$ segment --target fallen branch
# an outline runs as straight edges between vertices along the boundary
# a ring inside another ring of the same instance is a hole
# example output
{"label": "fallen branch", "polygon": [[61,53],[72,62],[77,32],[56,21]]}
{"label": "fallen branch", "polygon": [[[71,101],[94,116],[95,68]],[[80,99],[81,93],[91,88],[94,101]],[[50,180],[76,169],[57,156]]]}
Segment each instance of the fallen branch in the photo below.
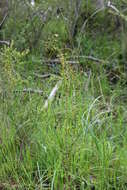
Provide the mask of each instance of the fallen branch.
{"label": "fallen branch", "polygon": [[48,78],[52,75],[51,74],[47,74],[41,75],[42,74],[33,73],[34,76],[42,79]]}
{"label": "fallen branch", "polygon": [[62,83],[62,80],[61,80],[59,81],[58,81],[54,88],[52,90],[48,98],[45,102],[44,106],[42,107],[45,109],[47,109],[50,102],[51,103],[53,101],[56,94],[58,90]]}
{"label": "fallen branch", "polygon": [[9,46],[10,44],[10,42],[8,41],[1,40],[3,41],[1,41],[0,39],[0,44]]}
{"label": "fallen branch", "polygon": [[[77,56],[73,58],[78,58],[76,59],[81,58],[93,61],[97,63],[103,63],[107,62],[107,61],[100,59],[97,58],[92,56]],[[49,59],[51,60],[44,59],[43,61],[44,63],[57,64],[61,64],[61,60],[59,59]],[[79,64],[80,62],[77,60],[78,61],[74,60],[66,60],[67,65],[68,64],[73,64],[71,65],[75,64]]]}
{"label": "fallen branch", "polygon": [[[48,60],[44,60],[43,62],[47,63],[56,64],[61,64],[61,60],[59,59],[52,59]],[[79,62],[80,61],[75,61],[71,60],[73,61],[66,61],[66,63],[71,64],[78,64]]]}
{"label": "fallen branch", "polygon": [[50,74],[44,74],[42,75],[37,73],[33,73],[34,76],[41,79],[46,79],[52,76],[56,78],[62,79],[61,78],[59,75],[48,73]]}
{"label": "fallen branch", "polygon": [[77,56],[78,58],[82,58],[93,61],[99,63],[103,63],[107,61],[91,56]]}
{"label": "fallen branch", "polygon": [[17,94],[17,92],[30,93],[34,93],[43,94],[43,91],[39,89],[37,89],[27,88],[29,89],[25,88],[22,90],[14,90],[14,92],[16,92]]}

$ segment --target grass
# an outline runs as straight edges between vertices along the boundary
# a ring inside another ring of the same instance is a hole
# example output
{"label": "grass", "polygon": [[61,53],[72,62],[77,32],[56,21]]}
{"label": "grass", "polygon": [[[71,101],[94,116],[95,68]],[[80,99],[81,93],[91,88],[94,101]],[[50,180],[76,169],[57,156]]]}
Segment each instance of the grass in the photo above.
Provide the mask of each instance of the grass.
{"label": "grass", "polygon": [[[1,63],[0,76],[0,189],[15,190],[33,189],[42,190],[127,190],[127,168],[126,164],[127,158],[127,132],[126,125],[127,121],[126,116],[127,111],[126,100],[126,76],[124,72],[122,61],[118,58],[121,53],[121,49],[120,38],[114,38],[108,34],[103,35],[89,31],[86,35],[81,38],[81,54],[91,55],[109,62],[108,66],[104,64],[100,65],[88,60],[78,60],[82,63],[76,68],[66,65],[65,57],[61,55],[61,65],[59,67],[47,68],[46,64],[42,65],[40,59],[34,55],[30,55],[28,51],[20,53],[11,46],[10,48],[5,48],[0,55],[0,65]],[[47,51],[51,52],[51,57],[55,54],[59,52],[61,38],[65,40],[64,26],[61,30],[57,40],[52,41],[53,35],[47,45]],[[45,101],[58,80],[62,80],[62,84],[57,93],[54,100],[48,107],[48,109],[43,108]],[[52,73],[51,77],[42,80],[32,75],[36,70],[39,74],[47,72]],[[43,94],[23,92],[23,89],[28,87],[34,89],[41,89]],[[66,53],[75,55],[77,51],[76,48]],[[54,28],[49,24],[46,28]],[[57,30],[52,33],[58,33]]]}
{"label": "grass", "polygon": [[[119,99],[121,95],[117,93],[116,89],[110,90],[108,85],[110,97],[105,92],[107,82],[104,83],[103,77],[95,81],[94,73],[92,73],[90,79],[85,72],[80,73],[69,67],[65,74],[62,83],[62,85],[54,101],[47,110],[43,110],[44,101],[45,101],[44,97],[36,94],[25,93],[21,92],[17,93],[11,93],[10,97],[3,98],[1,97],[0,127],[1,131],[0,136],[1,145],[0,152],[0,163],[1,167],[0,174],[0,183],[1,189],[50,189],[54,190],[61,189],[101,189],[126,189],[126,176],[127,172],[126,163],[126,148],[127,144],[126,139],[127,135],[126,124],[126,106]],[[58,79],[54,77],[41,82],[34,81],[33,84],[35,88],[37,84],[42,87],[43,90],[47,96]]]}

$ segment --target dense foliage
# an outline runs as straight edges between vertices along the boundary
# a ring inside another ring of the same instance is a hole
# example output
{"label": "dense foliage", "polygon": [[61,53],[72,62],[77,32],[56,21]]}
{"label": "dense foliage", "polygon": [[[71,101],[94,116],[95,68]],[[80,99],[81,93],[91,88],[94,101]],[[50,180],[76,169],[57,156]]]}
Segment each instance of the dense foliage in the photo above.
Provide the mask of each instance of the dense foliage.
{"label": "dense foliage", "polygon": [[127,35],[127,4],[126,0],[115,0],[111,1],[95,0],[64,0],[36,0],[33,6],[29,0],[1,0],[0,5],[0,116],[0,189],[15,189],[22,190],[26,189],[35,190],[86,190],[90,189],[103,190],[123,190],[127,189],[127,125]]}

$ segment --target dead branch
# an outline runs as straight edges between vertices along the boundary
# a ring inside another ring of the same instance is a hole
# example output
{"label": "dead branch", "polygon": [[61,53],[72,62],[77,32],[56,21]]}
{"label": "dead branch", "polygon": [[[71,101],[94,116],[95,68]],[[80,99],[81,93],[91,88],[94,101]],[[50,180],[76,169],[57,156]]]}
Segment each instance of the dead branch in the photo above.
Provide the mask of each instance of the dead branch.
{"label": "dead branch", "polygon": [[26,93],[32,93],[43,94],[43,91],[39,89],[37,89],[27,88],[29,89],[25,88],[22,90],[14,90],[15,93],[21,92]]}
{"label": "dead branch", "polygon": [[8,41],[0,40],[0,44],[9,46],[10,44],[10,42]]}
{"label": "dead branch", "polygon": [[[99,59],[95,57],[91,56],[76,56],[73,58],[79,59],[80,58],[92,61],[98,63],[105,63],[108,61],[100,59]],[[43,63],[56,64],[61,64],[61,60],[59,59],[51,59],[47,60],[49,59],[45,59],[44,58]],[[81,62],[77,60],[67,60],[66,63],[72,65],[78,64]]]}
{"label": "dead branch", "polygon": [[110,8],[119,14],[121,12],[113,5],[111,5],[113,4],[109,1],[108,0],[107,7],[109,7]]}
{"label": "dead branch", "polygon": [[41,75],[42,74],[33,73],[34,76],[42,79],[48,78],[52,75],[51,74],[47,74]]}
{"label": "dead branch", "polygon": [[113,4],[109,1],[108,0],[107,7],[110,8],[111,12],[110,10],[111,13],[116,15],[120,17],[124,20],[127,21],[127,16],[126,16],[123,14],[113,5],[111,5]]}
{"label": "dead branch", "polygon": [[62,79],[61,78],[59,75],[48,73],[50,74],[44,74],[42,75],[37,73],[33,73],[33,75],[37,78],[42,79],[46,79],[52,76],[53,77],[58,79]]}
{"label": "dead branch", "polygon": [[107,61],[91,56],[79,56],[77,57],[87,59],[93,61],[97,63],[103,63]]}
{"label": "dead branch", "polygon": [[[50,60],[45,60],[42,62],[46,63],[55,64],[60,64],[61,62],[61,60],[59,59],[52,59]],[[76,61],[72,60],[73,61],[66,61],[66,63],[71,64],[78,64],[79,62],[80,61]]]}
{"label": "dead branch", "polygon": [[54,100],[54,96],[55,97],[58,90],[62,83],[62,80],[58,81],[54,88],[52,90],[48,98],[45,102],[44,106],[42,107],[45,109],[47,109],[49,104],[50,103]]}

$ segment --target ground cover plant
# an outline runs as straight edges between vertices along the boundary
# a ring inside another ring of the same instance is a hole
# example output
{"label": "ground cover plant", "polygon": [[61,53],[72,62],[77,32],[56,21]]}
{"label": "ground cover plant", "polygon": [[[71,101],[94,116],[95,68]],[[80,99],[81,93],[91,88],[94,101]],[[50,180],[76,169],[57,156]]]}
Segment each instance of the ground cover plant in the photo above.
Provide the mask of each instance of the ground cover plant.
{"label": "ground cover plant", "polygon": [[1,4],[0,6],[4,6],[6,16],[1,18],[0,37],[0,112],[0,189],[15,190],[33,189],[42,190],[127,190],[127,127],[127,101],[126,40],[126,9],[127,5],[126,1],[122,1],[104,2],[104,7],[97,7],[101,5],[95,2],[85,1],[36,1],[34,6],[30,5],[30,1],[15,1],[11,0],[8,4]]}

